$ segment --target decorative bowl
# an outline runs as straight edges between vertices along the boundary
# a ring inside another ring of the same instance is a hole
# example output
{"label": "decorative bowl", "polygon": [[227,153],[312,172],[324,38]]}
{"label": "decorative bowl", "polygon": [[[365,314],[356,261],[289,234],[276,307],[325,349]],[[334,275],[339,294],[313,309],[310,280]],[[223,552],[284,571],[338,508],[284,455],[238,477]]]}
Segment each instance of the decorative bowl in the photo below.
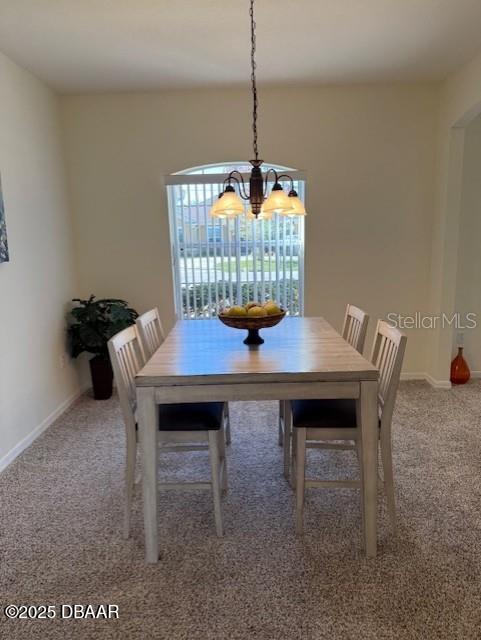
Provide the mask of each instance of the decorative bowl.
{"label": "decorative bowl", "polygon": [[231,316],[224,312],[219,313],[218,317],[221,322],[227,326],[237,329],[247,330],[248,334],[243,342],[247,345],[259,345],[264,343],[264,339],[259,334],[259,329],[269,328],[278,324],[286,316],[286,311],[282,309],[281,313],[259,317],[253,316]]}

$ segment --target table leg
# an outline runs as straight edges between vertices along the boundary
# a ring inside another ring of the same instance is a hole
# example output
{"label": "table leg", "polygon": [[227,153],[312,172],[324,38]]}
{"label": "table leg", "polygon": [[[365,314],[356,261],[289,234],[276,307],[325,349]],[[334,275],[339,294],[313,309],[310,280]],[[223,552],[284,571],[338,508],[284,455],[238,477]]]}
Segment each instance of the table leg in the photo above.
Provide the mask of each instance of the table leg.
{"label": "table leg", "polygon": [[378,468],[378,430],[377,399],[378,385],[377,381],[362,381],[360,391],[361,437],[362,445],[363,485],[364,532],[366,556],[375,558],[377,551],[377,490]]}
{"label": "table leg", "polygon": [[154,399],[154,388],[141,387],[137,389],[139,439],[140,437],[142,477],[144,521],[146,556],[146,562],[153,563],[158,561],[159,554],[158,547],[157,495],[158,491],[157,478],[157,406]]}

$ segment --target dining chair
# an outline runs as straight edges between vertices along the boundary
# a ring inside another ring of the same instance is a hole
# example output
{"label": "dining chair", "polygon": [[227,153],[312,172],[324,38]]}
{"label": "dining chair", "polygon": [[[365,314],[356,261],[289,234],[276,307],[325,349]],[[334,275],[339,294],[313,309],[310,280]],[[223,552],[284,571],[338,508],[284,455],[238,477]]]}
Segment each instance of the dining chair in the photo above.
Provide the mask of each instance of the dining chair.
{"label": "dining chair", "polygon": [[[286,407],[289,409],[285,427],[292,432],[291,479],[296,491],[296,533],[301,534],[303,530],[304,497],[306,488],[362,488],[362,443],[359,425],[358,403],[353,399],[341,399],[337,400],[294,400]],[[378,401],[379,435],[385,490],[389,515],[394,530],[395,527],[395,503],[391,436],[392,418],[407,339],[399,330],[379,319],[372,350],[371,361],[379,371]],[[305,478],[306,452],[307,448],[334,449],[352,449],[356,451],[360,467],[360,480],[322,480]]]}
{"label": "dining chair", "polygon": [[351,304],[347,304],[342,332],[342,337],[361,354],[363,353],[364,346],[367,330],[369,320],[369,316],[361,309]]}
{"label": "dining chair", "polygon": [[[136,323],[147,361],[151,357],[160,346],[164,340],[165,336],[159,314],[158,308],[154,308],[141,315],[136,319]],[[228,403],[225,403],[225,408],[224,412],[225,418],[225,439],[228,446],[231,442],[230,416]]]}
{"label": "dining chair", "polygon": [[165,336],[157,307],[152,309],[139,316],[136,320],[137,329],[144,352],[146,360],[150,359],[155,352],[160,346],[164,340]]}
{"label": "dining chair", "polygon": [[[216,530],[219,537],[223,536],[223,528],[221,504],[221,492],[227,492],[227,472],[225,451],[224,416],[224,403],[218,402],[194,403],[160,405],[158,413],[158,439],[160,451],[184,452],[189,451],[207,450],[210,456],[211,478],[210,482],[163,482],[158,485],[160,489],[204,489],[212,491],[213,496]],[[108,347],[126,430],[125,502],[124,523],[124,537],[128,538],[130,530],[130,518],[135,480],[135,472],[138,434],[136,412],[136,397],[135,376],[144,365],[145,359],[136,326],[132,325],[117,334],[109,340]]]}
{"label": "dining chair", "polygon": [[[342,337],[362,355],[364,346],[369,319],[369,317],[364,311],[352,304],[347,304],[342,331]],[[288,401],[279,401],[279,445],[283,447],[284,441],[285,426],[286,416],[286,405]],[[284,459],[285,475],[288,475],[290,452],[290,445],[284,449]]]}

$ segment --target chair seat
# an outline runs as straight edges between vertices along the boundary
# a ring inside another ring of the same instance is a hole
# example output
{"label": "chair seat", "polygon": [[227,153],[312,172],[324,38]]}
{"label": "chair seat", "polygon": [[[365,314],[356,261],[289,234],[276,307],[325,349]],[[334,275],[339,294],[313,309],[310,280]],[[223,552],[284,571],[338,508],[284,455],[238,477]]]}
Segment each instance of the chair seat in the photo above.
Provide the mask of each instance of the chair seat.
{"label": "chair seat", "polygon": [[299,428],[324,428],[328,429],[347,428],[351,429],[356,427],[356,400],[352,399],[334,399],[332,400],[296,400],[291,402],[293,421],[293,426]]}
{"label": "chair seat", "polygon": [[188,403],[159,405],[159,430],[164,431],[194,431],[217,430],[221,428],[223,415],[224,403],[220,402],[208,402],[204,403]]}
{"label": "chair seat", "polygon": [[[224,403],[220,402],[204,403],[187,403],[159,405],[159,431],[204,431],[219,430],[222,425]],[[136,422],[136,430],[138,430],[138,426]]]}

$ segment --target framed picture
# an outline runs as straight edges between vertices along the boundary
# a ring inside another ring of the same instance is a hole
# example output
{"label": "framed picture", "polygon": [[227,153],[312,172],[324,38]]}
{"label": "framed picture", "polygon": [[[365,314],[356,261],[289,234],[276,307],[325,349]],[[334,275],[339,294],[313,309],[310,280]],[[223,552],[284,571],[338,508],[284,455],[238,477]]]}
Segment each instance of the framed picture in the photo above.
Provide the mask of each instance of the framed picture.
{"label": "framed picture", "polygon": [[0,263],[9,261],[9,257],[6,225],[4,205],[2,191],[1,182],[0,178]]}

